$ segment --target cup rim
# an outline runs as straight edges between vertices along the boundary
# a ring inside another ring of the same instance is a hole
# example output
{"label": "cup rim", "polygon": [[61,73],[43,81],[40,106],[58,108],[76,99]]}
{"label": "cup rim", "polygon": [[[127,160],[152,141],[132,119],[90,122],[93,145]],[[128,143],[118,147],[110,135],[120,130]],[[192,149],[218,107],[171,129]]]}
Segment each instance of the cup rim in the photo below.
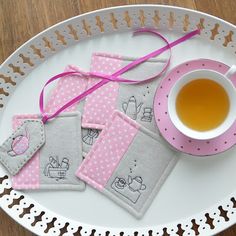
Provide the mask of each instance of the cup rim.
{"label": "cup rim", "polygon": [[[202,140],[206,140],[218,137],[225,132],[231,127],[234,122],[236,118],[236,108],[232,104],[234,99],[236,102],[236,89],[230,79],[225,76],[225,75],[213,70],[207,69],[199,69],[197,70],[193,70],[183,75],[180,79],[175,82],[170,91],[168,97],[168,113],[171,121],[178,130],[186,136],[195,139]],[[208,73],[207,79],[209,79],[219,83],[223,87],[227,93],[230,101],[230,108],[227,116],[223,122],[217,127],[213,129],[205,131],[198,131],[190,128],[183,123],[180,119],[177,114],[175,101],[177,96],[179,92],[182,88],[184,86],[190,82],[195,80],[200,77],[191,78],[187,78],[193,74],[199,73],[204,72]],[[208,78],[209,74],[213,74],[218,76],[213,78]],[[229,91],[231,88],[231,94]],[[174,95],[174,100],[173,98]]]}

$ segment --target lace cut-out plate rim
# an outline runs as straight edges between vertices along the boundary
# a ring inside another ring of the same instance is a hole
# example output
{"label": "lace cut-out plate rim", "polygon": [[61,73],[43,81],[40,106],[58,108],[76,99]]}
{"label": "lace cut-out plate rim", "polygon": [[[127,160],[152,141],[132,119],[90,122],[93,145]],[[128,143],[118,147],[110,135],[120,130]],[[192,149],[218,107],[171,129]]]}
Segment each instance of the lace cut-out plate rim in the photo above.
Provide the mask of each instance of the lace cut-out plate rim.
{"label": "lace cut-out plate rim", "polygon": [[[235,34],[236,30],[235,26],[222,20],[207,14],[181,8],[167,6],[151,5],[136,5],[134,6],[126,6],[104,9],[82,15],[69,19],[49,28],[31,39],[12,54],[0,67],[0,113],[3,113],[8,101],[16,88],[27,75],[50,56],[78,42],[107,33],[111,33],[124,32],[139,27],[152,27],[160,29],[167,29],[180,32],[188,32],[198,27],[202,29],[201,38],[226,50],[229,49],[233,55],[236,55],[236,41]],[[3,209],[18,222],[35,233],[42,235],[123,235],[160,235],[164,234],[177,235],[181,235],[214,234],[235,223],[236,221],[236,202],[235,197],[236,193],[232,193],[217,204],[212,206],[204,211],[183,219],[163,225],[158,225],[150,227],[125,229],[115,228],[99,227],[74,221],[51,211],[21,192],[14,191],[11,187],[11,183],[5,171],[0,168],[0,204]]]}

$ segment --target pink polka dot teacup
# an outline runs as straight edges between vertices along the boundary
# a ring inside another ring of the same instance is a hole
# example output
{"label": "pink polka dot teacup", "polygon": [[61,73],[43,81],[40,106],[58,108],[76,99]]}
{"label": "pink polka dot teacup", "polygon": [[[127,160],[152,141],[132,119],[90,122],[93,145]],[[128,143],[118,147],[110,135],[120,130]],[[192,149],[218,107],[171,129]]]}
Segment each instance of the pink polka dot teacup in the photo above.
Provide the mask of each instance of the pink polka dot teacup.
{"label": "pink polka dot teacup", "polygon": [[171,120],[176,128],[185,135],[194,139],[203,140],[211,139],[219,136],[229,129],[236,119],[236,89],[230,79],[231,76],[236,73],[236,66],[234,65],[224,74],[211,70],[202,69],[192,71],[182,76],[172,87],[168,97],[168,112]]}

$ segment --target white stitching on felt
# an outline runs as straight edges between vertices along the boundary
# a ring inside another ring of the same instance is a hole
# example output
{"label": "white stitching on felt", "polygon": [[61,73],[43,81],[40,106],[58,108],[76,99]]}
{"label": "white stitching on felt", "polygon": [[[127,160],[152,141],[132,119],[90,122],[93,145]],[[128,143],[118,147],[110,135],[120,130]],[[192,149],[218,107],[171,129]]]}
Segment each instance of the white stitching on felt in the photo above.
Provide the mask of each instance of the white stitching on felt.
{"label": "white stitching on felt", "polygon": [[17,167],[14,167],[14,169],[8,165],[8,164],[5,159],[2,159],[1,155],[0,158],[2,162],[10,172],[14,173],[18,172],[21,167],[26,163],[31,156],[35,154],[38,149],[38,145],[39,146],[43,145],[44,135],[44,130],[43,126],[42,121],[38,120],[28,119],[30,120],[26,120],[18,127],[17,128],[8,139],[4,142],[4,147],[5,145],[5,143],[9,142],[22,127],[25,124],[30,122],[35,123],[39,123],[41,128],[40,127],[40,131],[41,139],[39,143],[36,147],[32,148],[26,156],[26,157],[22,159],[22,160]]}
{"label": "white stitching on felt", "polygon": [[[76,119],[77,123],[76,124],[77,129],[81,129],[81,127],[79,125],[79,120],[81,120],[81,113],[77,111],[73,111],[75,112],[65,113],[61,114],[54,118],[54,119],[67,117],[71,117],[75,119]],[[80,190],[85,188],[85,183],[82,181],[80,181],[76,184],[66,184],[62,183],[57,185],[58,186],[63,186],[64,189],[73,189]],[[41,115],[36,115],[35,118],[30,118],[28,117],[33,115],[31,114],[27,114],[29,115],[17,115],[13,117],[17,120],[33,119],[36,120],[40,119]],[[34,190],[36,186],[29,184],[22,184],[16,187],[19,187],[16,189],[23,189],[21,188],[27,189],[31,189],[33,186]],[[50,188],[55,185],[49,184],[43,184],[39,183],[38,187],[36,187],[37,188],[45,188],[45,187],[49,189]],[[39,152],[41,151],[39,150],[38,150]],[[50,124],[50,121],[49,122]],[[42,127],[43,129],[43,126]]]}

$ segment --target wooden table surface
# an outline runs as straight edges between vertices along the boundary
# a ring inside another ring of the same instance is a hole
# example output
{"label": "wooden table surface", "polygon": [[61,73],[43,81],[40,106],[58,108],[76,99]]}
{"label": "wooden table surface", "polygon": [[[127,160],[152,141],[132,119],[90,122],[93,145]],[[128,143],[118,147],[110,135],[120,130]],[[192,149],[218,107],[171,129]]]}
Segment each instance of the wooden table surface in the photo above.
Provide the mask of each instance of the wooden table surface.
{"label": "wooden table surface", "polygon": [[[13,52],[26,41],[43,30],[54,24],[74,16],[97,9],[121,5],[146,3],[157,4],[162,4],[178,6],[194,9],[214,15],[219,17],[236,25],[236,0],[156,0],[146,0],[148,1],[136,0],[57,0],[0,0],[0,64]],[[34,235],[23,228],[16,223],[0,209],[0,236],[30,236]],[[219,234],[222,236],[236,236],[236,225]]]}

